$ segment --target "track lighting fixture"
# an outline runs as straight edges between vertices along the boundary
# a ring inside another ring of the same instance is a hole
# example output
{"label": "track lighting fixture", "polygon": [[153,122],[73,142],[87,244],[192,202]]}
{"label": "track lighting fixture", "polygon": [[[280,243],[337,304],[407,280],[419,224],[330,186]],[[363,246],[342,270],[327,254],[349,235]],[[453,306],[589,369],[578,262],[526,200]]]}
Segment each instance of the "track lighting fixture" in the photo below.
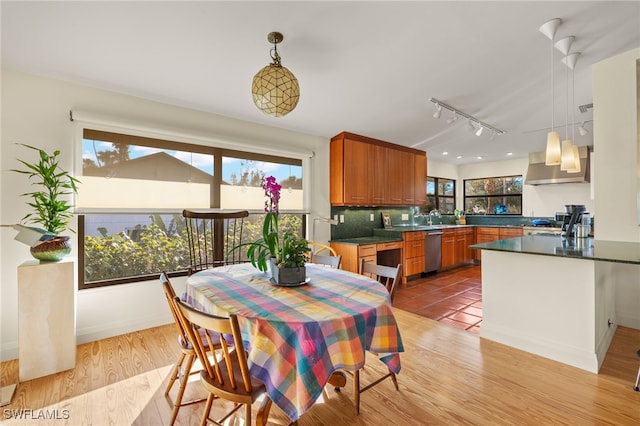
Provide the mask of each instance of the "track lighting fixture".
{"label": "track lighting fixture", "polygon": [[589,133],[588,129],[585,127],[585,123],[584,120],[578,128],[580,136],[585,136]]}
{"label": "track lighting fixture", "polygon": [[439,119],[441,116],[442,107],[438,104],[436,104],[436,110],[433,115],[434,118]]}
{"label": "track lighting fixture", "polygon": [[480,125],[475,133],[476,136],[481,136],[484,129],[485,128],[481,126]]}
{"label": "track lighting fixture", "polygon": [[453,116],[447,120],[447,124],[451,124],[458,120],[459,116],[463,117],[469,120],[469,125],[474,125],[471,123],[475,123],[480,129],[477,130],[476,133],[479,137],[482,133],[481,129],[485,128],[493,131],[496,135],[502,135],[506,133],[506,131],[499,129],[484,122],[466,113],[438,100],[434,98],[430,98],[429,101],[433,103],[437,106],[448,110],[452,112]]}
{"label": "track lighting fixture", "polygon": [[473,126],[473,122],[470,120],[468,120],[467,125],[468,128],[470,132],[474,132],[476,130],[474,124]]}

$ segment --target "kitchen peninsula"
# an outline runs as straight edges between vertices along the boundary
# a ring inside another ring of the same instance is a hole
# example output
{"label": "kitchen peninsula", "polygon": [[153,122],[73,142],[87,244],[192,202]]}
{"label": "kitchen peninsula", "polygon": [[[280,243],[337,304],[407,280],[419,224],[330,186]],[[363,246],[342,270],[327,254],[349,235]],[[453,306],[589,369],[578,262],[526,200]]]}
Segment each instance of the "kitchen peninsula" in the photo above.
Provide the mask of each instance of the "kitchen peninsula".
{"label": "kitchen peninsula", "polygon": [[481,330],[482,337],[586,370],[597,373],[603,361],[615,330],[615,278],[622,269],[634,268],[631,276],[640,277],[640,243],[595,240],[591,238],[575,238],[565,239],[559,236],[533,235],[473,245],[472,248],[483,250],[482,261],[483,320]]}

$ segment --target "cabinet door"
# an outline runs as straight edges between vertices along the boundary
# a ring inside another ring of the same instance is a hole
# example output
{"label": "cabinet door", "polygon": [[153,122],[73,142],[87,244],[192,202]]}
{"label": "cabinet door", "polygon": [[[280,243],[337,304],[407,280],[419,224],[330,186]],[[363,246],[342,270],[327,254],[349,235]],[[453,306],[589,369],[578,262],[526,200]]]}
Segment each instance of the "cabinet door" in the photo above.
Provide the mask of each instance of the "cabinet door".
{"label": "cabinet door", "polygon": [[414,184],[415,186],[414,191],[415,205],[425,205],[427,200],[426,195],[427,164],[427,159],[426,155],[419,155],[415,155],[414,176]]}
{"label": "cabinet door", "polygon": [[473,262],[476,250],[469,248],[469,246],[475,244],[475,229],[467,229],[465,235],[465,239],[464,243],[465,247],[464,260],[465,263]]}
{"label": "cabinet door", "polygon": [[371,164],[372,152],[372,145],[362,142],[346,139],[344,140],[344,184],[345,204],[350,205],[371,205],[371,183],[370,174],[372,170]]}
{"label": "cabinet door", "polygon": [[404,167],[402,162],[403,160],[402,151],[391,149],[386,149],[388,171],[387,184],[387,200],[390,205],[403,205],[403,171]]}
{"label": "cabinet door", "polygon": [[455,265],[455,232],[444,229],[441,242],[441,265],[442,269],[450,268]]}
{"label": "cabinet door", "polygon": [[376,145],[370,145],[371,155],[371,169],[369,170],[371,181],[370,179],[371,191],[371,200],[374,205],[384,205],[388,204],[387,188],[388,174],[388,162],[387,153],[388,149],[382,146]]}
{"label": "cabinet door", "polygon": [[415,184],[414,179],[415,173],[414,169],[415,165],[415,154],[408,152],[401,151],[402,165],[402,177],[403,199],[403,205],[415,205]]}
{"label": "cabinet door", "polygon": [[[495,241],[499,239],[499,229],[490,227],[480,227],[476,229],[476,243],[479,244]],[[481,250],[476,250],[475,256],[476,260],[481,260]]]}

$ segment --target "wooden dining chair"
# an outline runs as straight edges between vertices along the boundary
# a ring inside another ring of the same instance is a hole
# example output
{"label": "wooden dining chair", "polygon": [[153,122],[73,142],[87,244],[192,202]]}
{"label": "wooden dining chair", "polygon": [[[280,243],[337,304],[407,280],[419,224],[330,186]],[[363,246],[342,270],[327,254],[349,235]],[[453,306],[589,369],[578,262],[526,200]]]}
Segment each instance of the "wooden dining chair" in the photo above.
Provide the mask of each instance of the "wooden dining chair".
{"label": "wooden dining chair", "polygon": [[337,253],[334,248],[326,244],[312,241],[308,241],[308,245],[310,249],[310,255],[317,254],[321,254],[329,256],[337,256]]}
{"label": "wooden dining chair", "polygon": [[190,263],[187,270],[189,275],[201,270],[224,265],[245,262],[249,261],[245,257],[246,250],[240,249],[232,250],[243,242],[244,222],[249,215],[248,211],[223,212],[218,210],[188,210],[184,209],[182,214],[185,219]]}
{"label": "wooden dining chair", "polygon": [[395,267],[380,265],[370,262],[366,262],[361,258],[359,268],[359,273],[370,277],[383,284],[386,288],[390,295],[391,302],[393,303],[396,290],[400,282],[401,278],[402,264],[399,264]]}
{"label": "wooden dining chair", "polygon": [[[175,297],[174,300],[179,312],[179,318],[187,332],[189,337],[194,344],[194,349],[203,366],[200,378],[204,387],[209,393],[201,425],[204,426],[209,422],[219,425],[241,408],[245,407],[244,425],[251,426],[251,407],[253,403],[262,398],[259,410],[256,417],[256,425],[266,425],[272,402],[268,395],[264,384],[250,376],[246,355],[237,317],[231,314],[228,318],[211,315],[197,310]],[[232,402],[234,407],[218,420],[211,419],[211,411],[213,402],[217,397]],[[221,348],[216,357],[207,357],[207,348],[214,344],[211,336],[215,332],[221,343]],[[234,346],[227,344],[225,339],[220,336],[233,335]],[[200,329],[208,329],[209,333],[201,334]]]}
{"label": "wooden dining chair", "polygon": [[[189,377],[199,372],[197,371],[191,371],[196,357],[196,352],[180,319],[180,314],[174,300],[176,296],[174,289],[168,278],[167,274],[164,271],[160,276],[160,280],[178,333],[178,341],[181,352],[181,354],[171,373],[167,387],[165,391],[165,396],[171,403],[173,407],[172,416],[169,424],[173,426],[179,410],[182,406],[189,405],[205,401],[205,398],[196,399],[184,402],[182,400],[185,392]],[[221,348],[220,341],[213,335],[211,339],[211,345],[206,346],[206,351],[216,350]],[[176,396],[172,401],[169,395],[170,391],[176,381],[181,382]],[[204,329],[200,329],[199,333],[204,333]]]}
{"label": "wooden dining chair", "polygon": [[311,263],[323,265],[331,267],[337,269],[339,269],[342,257],[341,255],[333,256],[321,254],[312,254],[310,259]]}
{"label": "wooden dining chair", "polygon": [[[380,265],[365,261],[361,259],[359,270],[360,274],[369,276],[385,285],[390,295],[391,301],[393,301],[393,296],[401,277],[402,264],[399,264],[395,267]],[[354,402],[358,416],[360,412],[360,402],[361,394],[388,378],[392,378],[391,379],[397,392],[399,388],[395,372],[387,368],[387,373],[381,377],[365,386],[361,386],[360,379],[361,370],[358,370],[353,373],[354,385]]]}

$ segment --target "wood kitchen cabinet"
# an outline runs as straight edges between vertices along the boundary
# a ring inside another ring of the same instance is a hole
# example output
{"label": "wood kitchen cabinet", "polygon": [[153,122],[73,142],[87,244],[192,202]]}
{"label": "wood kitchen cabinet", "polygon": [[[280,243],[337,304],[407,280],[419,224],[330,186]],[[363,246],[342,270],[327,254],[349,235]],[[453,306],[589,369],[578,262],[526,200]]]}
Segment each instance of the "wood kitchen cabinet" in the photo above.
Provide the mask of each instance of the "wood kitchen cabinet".
{"label": "wood kitchen cabinet", "polygon": [[[337,254],[342,256],[341,265],[341,269],[357,273],[359,273],[359,266],[361,260],[394,267],[403,262],[404,241],[394,241],[371,244],[356,244],[344,243],[337,241],[333,241],[329,244],[335,250]],[[403,282],[407,281],[403,271]]]}
{"label": "wood kitchen cabinet", "polygon": [[[520,228],[489,227],[488,227],[476,227],[476,243],[478,244],[490,242],[502,239],[505,239],[523,236],[523,230]],[[474,256],[475,260],[481,260],[481,250],[474,250],[475,252]]]}
{"label": "wood kitchen cabinet", "polygon": [[347,138],[332,140],[331,145],[330,166],[331,170],[330,181],[330,199],[332,205],[372,205],[371,176],[373,158],[371,145],[364,142]]}
{"label": "wood kitchen cabinet", "polygon": [[474,257],[472,251],[468,246],[475,243],[475,229],[471,227],[444,229],[443,232],[441,246],[441,268],[446,269],[472,262]]}
{"label": "wood kitchen cabinet", "polygon": [[404,243],[403,268],[403,283],[406,283],[406,278],[409,276],[419,274],[425,271],[425,231],[415,231],[413,232],[405,232],[402,234]]}
{"label": "wood kitchen cabinet", "polygon": [[456,251],[455,247],[456,243],[456,235],[454,229],[444,229],[442,234],[441,241],[441,269],[447,269],[453,267],[456,263]]}
{"label": "wood kitchen cabinet", "polygon": [[426,152],[346,132],[343,132],[331,139],[330,152],[330,203],[335,206],[347,206],[424,205],[426,201]]}
{"label": "wood kitchen cabinet", "polygon": [[414,160],[414,187],[415,185],[414,193],[415,205],[425,205],[427,201],[426,191],[427,169],[427,159],[426,154],[424,155],[416,154]]}

